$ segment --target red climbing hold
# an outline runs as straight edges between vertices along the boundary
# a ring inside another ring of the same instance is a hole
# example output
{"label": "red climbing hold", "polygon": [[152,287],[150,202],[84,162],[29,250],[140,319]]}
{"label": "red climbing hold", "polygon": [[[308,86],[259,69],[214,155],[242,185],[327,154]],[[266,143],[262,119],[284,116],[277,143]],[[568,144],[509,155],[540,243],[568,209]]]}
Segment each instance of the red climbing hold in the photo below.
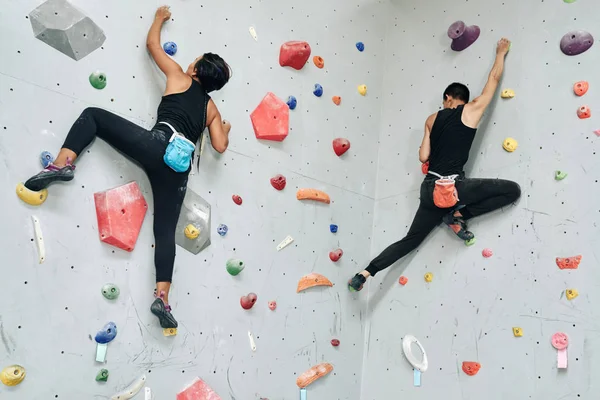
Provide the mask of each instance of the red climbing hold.
{"label": "red climbing hold", "polygon": [[280,50],[279,60],[280,66],[289,66],[297,70],[299,70],[303,68],[310,56],[311,52],[310,45],[306,42],[302,41],[292,41],[284,43],[281,47]]}
{"label": "red climbing hold", "polygon": [[577,114],[580,119],[586,119],[591,117],[591,111],[589,107],[584,105],[584,106],[579,107]]}
{"label": "red climbing hold", "polygon": [[184,388],[181,392],[177,394],[176,400],[221,400],[221,397],[209,386],[200,378],[196,378],[194,381]]}
{"label": "red climbing hold", "polygon": [[100,240],[106,243],[130,252],[134,249],[139,234],[147,209],[147,203],[136,181],[131,183],[102,192],[94,193],[94,195]]}
{"label": "red climbing hold", "polygon": [[270,179],[271,185],[277,190],[282,190],[285,188],[286,184],[286,179],[283,175],[279,174]]}
{"label": "red climbing hold", "polygon": [[429,168],[429,161],[422,163],[421,169],[423,174],[426,175],[427,175]]}
{"label": "red climbing hold", "polygon": [[232,199],[235,204],[240,205],[241,205],[243,201],[241,197],[238,195],[232,195]]}
{"label": "red climbing hold", "polygon": [[486,248],[482,250],[482,256],[486,258],[488,258],[492,257],[493,253],[492,249]]}
{"label": "red climbing hold", "polygon": [[333,140],[333,149],[337,156],[340,156],[350,149],[350,143],[347,139],[341,138],[337,138]]}
{"label": "red climbing hold", "polygon": [[466,361],[462,363],[462,368],[465,373],[470,376],[472,376],[476,375],[479,371],[481,367],[481,365],[476,362]]}
{"label": "red climbing hold", "polygon": [[334,96],[333,95],[332,100],[334,104],[339,106],[341,103],[341,97],[339,96]]}
{"label": "red climbing hold", "polygon": [[256,138],[263,140],[283,141],[287,137],[289,129],[289,109],[288,105],[269,91],[257,107],[250,115]]}
{"label": "red climbing hold", "polygon": [[332,260],[330,261],[336,262],[342,257],[343,253],[344,252],[340,249],[338,249],[329,253],[329,258]]}
{"label": "red climbing hold", "polygon": [[399,279],[399,283],[404,286],[405,285],[407,284],[408,280],[408,278],[404,276],[401,276]]}
{"label": "red climbing hold", "polygon": [[337,339],[332,339],[331,341],[331,345],[335,347],[338,347],[340,345],[340,341]]}
{"label": "red climbing hold", "polygon": [[571,257],[563,258],[556,257],[556,263],[560,270],[561,269],[577,269],[581,261],[582,257],[581,255]]}
{"label": "red climbing hold", "polygon": [[250,293],[246,296],[242,296],[240,300],[240,303],[242,307],[246,310],[250,309],[253,307],[257,300],[257,295],[254,293]]}
{"label": "red climbing hold", "polygon": [[586,81],[579,81],[575,83],[573,88],[574,92],[577,96],[583,96],[588,91],[589,87],[589,83]]}

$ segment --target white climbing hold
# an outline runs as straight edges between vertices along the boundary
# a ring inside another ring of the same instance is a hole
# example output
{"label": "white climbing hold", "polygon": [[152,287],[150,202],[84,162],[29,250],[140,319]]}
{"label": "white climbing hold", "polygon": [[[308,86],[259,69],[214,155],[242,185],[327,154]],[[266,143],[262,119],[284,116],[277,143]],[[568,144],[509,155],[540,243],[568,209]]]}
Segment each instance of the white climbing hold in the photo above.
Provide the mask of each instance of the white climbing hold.
{"label": "white climbing hold", "polygon": [[255,341],[253,335],[249,330],[248,332],[249,339],[250,343],[250,346],[253,352],[256,351],[256,346]]}
{"label": "white climbing hold", "polygon": [[[404,353],[409,363],[417,370],[421,372],[425,372],[428,368],[428,361],[427,356],[425,350],[421,344],[414,336],[410,335],[405,335],[402,344]],[[414,342],[420,349],[423,354],[422,362],[419,362],[413,354],[411,346]]]}
{"label": "white climbing hold", "polygon": [[45,247],[42,233],[39,219],[35,216],[32,216],[32,219],[34,227],[34,233],[38,251],[39,258],[39,262],[40,264],[44,262],[45,260]]}
{"label": "white climbing hold", "polygon": [[151,388],[147,387],[145,387],[145,400],[152,400],[152,392]]}
{"label": "white climbing hold", "polygon": [[124,390],[114,395],[109,399],[114,400],[128,400],[134,397],[144,386],[147,376],[143,375],[139,378],[130,384],[131,385]]}
{"label": "white climbing hold", "polygon": [[257,34],[255,28],[251,26],[249,29],[249,32],[253,39],[256,41],[258,40]]}
{"label": "white climbing hold", "polygon": [[277,247],[277,251],[279,251],[281,250],[293,242],[295,240],[290,236],[288,235]]}

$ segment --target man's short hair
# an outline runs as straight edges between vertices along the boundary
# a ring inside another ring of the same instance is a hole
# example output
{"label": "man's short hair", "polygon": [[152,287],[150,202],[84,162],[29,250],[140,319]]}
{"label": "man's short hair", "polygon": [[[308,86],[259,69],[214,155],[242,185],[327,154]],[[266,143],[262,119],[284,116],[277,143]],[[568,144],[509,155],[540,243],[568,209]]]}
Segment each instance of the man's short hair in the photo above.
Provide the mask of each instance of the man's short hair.
{"label": "man's short hair", "polygon": [[462,84],[463,83],[454,82],[447,87],[444,92],[443,99],[446,100],[446,96],[449,96],[455,99],[464,101],[465,103],[469,103],[470,92],[466,85]]}

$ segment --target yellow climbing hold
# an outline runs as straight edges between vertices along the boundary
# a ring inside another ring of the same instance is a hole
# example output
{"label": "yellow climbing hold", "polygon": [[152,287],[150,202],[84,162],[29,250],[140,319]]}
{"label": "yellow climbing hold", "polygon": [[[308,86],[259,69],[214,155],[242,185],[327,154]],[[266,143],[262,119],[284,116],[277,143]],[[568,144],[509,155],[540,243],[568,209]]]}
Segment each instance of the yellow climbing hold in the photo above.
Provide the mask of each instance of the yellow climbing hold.
{"label": "yellow climbing hold", "polygon": [[504,98],[511,98],[515,97],[515,93],[514,90],[510,89],[504,89],[501,93],[501,97]]}
{"label": "yellow climbing hold", "polygon": [[514,139],[509,137],[504,140],[503,145],[504,150],[505,150],[508,152],[514,152],[516,149],[518,145],[518,142]]}
{"label": "yellow climbing hold", "polygon": [[523,332],[522,328],[518,327],[513,327],[512,329],[514,337],[521,337],[523,336]]}
{"label": "yellow climbing hold", "polygon": [[200,233],[200,230],[196,228],[193,224],[189,224],[184,228],[184,233],[187,238],[191,240],[197,239]]}
{"label": "yellow climbing hold", "polygon": [[567,289],[566,292],[566,296],[568,300],[571,300],[575,298],[579,295],[578,291],[575,289]]}
{"label": "yellow climbing hold", "polygon": [[16,188],[16,192],[18,197],[23,201],[28,204],[34,206],[38,206],[44,203],[48,196],[48,192],[46,188],[38,192],[30,190],[25,187],[23,183],[19,183]]}
{"label": "yellow climbing hold", "polygon": [[163,335],[167,337],[172,336],[178,335],[177,334],[177,328],[164,328],[163,331]]}
{"label": "yellow climbing hold", "polygon": [[26,373],[25,368],[19,365],[12,365],[3,369],[0,373],[0,380],[4,385],[11,386],[15,386],[21,383],[25,377]]}
{"label": "yellow climbing hold", "polygon": [[358,91],[360,95],[365,96],[367,92],[367,86],[363,84],[358,86]]}
{"label": "yellow climbing hold", "polygon": [[429,283],[430,282],[432,282],[433,278],[433,274],[429,272],[424,275],[424,277],[425,281]]}

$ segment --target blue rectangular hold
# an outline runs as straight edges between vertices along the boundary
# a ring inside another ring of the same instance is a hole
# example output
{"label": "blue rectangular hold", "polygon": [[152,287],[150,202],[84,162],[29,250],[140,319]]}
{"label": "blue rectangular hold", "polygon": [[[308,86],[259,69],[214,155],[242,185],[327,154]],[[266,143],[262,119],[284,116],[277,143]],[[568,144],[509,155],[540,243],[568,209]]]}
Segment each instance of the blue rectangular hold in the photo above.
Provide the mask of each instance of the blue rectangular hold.
{"label": "blue rectangular hold", "polygon": [[414,386],[416,387],[420,387],[421,385],[421,373],[419,370],[415,369],[414,370]]}
{"label": "blue rectangular hold", "polygon": [[301,389],[300,390],[300,400],[306,400],[307,398],[306,390],[307,389],[303,388]]}

